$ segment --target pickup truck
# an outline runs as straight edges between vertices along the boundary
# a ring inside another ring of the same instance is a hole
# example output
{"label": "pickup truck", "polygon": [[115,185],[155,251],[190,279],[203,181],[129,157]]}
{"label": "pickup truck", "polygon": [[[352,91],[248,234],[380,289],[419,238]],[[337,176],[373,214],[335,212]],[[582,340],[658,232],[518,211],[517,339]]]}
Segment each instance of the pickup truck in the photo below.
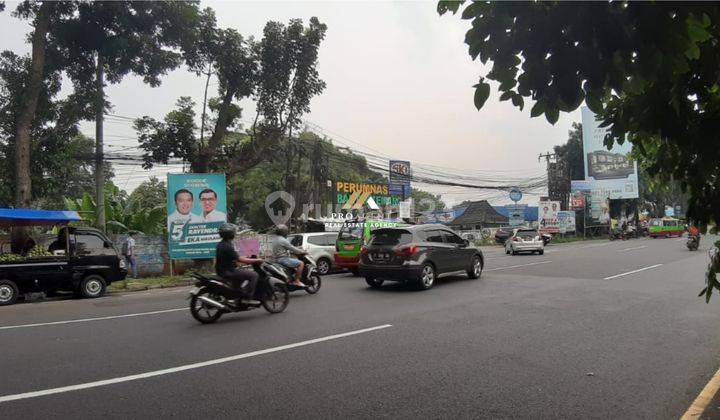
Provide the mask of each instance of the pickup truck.
{"label": "pickup truck", "polygon": [[[57,291],[72,291],[78,296],[93,298],[103,296],[107,286],[112,282],[125,279],[127,272],[125,262],[111,241],[99,230],[87,227],[70,227],[65,225],[60,227],[56,239],[46,248],[41,245],[40,252],[30,253],[25,256],[0,254],[0,306],[14,304],[22,293],[43,292],[51,294]],[[7,219],[3,219],[3,213],[10,209],[0,209],[0,226],[8,225]],[[22,210],[14,210],[16,212],[75,213],[73,212],[51,212],[39,210]],[[58,217],[57,224],[68,221]],[[25,226],[34,224],[25,222]]]}

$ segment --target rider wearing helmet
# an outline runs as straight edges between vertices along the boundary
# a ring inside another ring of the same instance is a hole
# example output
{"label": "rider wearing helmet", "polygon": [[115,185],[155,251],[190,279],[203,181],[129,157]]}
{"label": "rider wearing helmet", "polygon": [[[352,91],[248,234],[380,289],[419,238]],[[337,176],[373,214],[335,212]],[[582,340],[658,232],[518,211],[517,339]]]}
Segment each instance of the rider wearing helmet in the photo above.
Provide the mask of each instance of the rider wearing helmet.
{"label": "rider wearing helmet", "polygon": [[[253,264],[262,263],[262,259],[242,257],[238,254],[232,242],[235,236],[236,227],[229,223],[225,223],[219,227],[219,233],[222,239],[218,244],[216,248],[215,270],[217,275],[231,282],[233,288],[242,290],[247,299],[252,299],[254,295],[259,275],[253,270],[237,268],[239,263],[248,264]],[[248,300],[243,300],[243,303],[255,303]],[[243,284],[247,282],[247,286],[243,288]]]}
{"label": "rider wearing helmet", "polygon": [[287,238],[289,231],[287,226],[283,224],[279,224],[275,230],[276,234],[272,241],[273,258],[279,263],[289,268],[295,269],[295,280],[292,284],[300,287],[304,287],[304,285],[301,281],[304,268],[304,263],[300,260],[291,256],[292,254],[297,255],[302,255],[307,253],[301,249],[294,247]]}

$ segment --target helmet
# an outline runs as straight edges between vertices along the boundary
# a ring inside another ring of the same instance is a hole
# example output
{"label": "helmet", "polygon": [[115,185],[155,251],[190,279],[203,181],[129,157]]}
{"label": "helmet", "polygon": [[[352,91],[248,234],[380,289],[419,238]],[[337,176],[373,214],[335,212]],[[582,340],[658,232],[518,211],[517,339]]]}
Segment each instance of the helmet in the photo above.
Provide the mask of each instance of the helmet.
{"label": "helmet", "polygon": [[228,240],[232,240],[235,236],[236,232],[236,226],[232,224],[228,223],[223,223],[219,228],[219,233],[222,239]]}
{"label": "helmet", "polygon": [[278,224],[275,230],[278,235],[283,236],[287,236],[289,232],[289,231],[288,227],[284,224],[280,224],[279,226]]}

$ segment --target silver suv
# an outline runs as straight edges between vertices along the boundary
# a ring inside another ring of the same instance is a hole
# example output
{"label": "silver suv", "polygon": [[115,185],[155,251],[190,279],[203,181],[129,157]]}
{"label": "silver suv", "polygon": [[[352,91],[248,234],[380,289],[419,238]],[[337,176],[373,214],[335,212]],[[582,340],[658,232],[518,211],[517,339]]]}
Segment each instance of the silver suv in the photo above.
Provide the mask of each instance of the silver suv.
{"label": "silver suv", "polygon": [[336,242],[338,234],[337,232],[317,232],[315,233],[303,233],[290,235],[288,238],[293,246],[299,247],[308,252],[311,257],[316,261],[319,274],[324,275],[328,274],[334,267],[333,265]]}

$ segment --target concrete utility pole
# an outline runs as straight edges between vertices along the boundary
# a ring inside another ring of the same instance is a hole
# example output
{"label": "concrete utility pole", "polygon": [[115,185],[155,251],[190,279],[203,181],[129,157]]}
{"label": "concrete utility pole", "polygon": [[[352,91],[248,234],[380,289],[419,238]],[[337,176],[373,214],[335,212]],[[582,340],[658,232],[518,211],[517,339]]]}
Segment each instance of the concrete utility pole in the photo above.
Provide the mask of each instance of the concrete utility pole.
{"label": "concrete utility pole", "polygon": [[96,145],[95,168],[96,204],[96,223],[98,228],[105,232],[106,225],[105,216],[104,193],[104,152],[103,147],[104,93],[104,63],[102,55],[98,52],[96,71]]}

